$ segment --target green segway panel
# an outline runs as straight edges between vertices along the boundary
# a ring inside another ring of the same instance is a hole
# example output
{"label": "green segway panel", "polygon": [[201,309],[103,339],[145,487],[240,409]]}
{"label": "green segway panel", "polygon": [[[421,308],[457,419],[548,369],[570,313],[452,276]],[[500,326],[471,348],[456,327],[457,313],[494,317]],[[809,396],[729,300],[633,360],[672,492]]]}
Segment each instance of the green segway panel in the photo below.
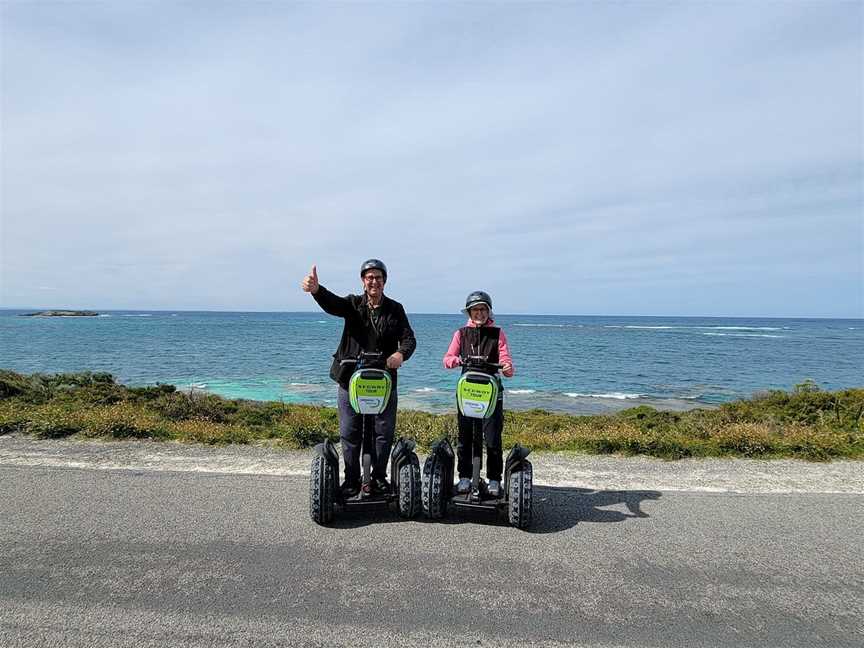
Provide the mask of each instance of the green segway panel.
{"label": "green segway panel", "polygon": [[379,369],[362,369],[354,372],[349,383],[349,398],[352,409],[359,414],[377,415],[382,413],[387,405],[392,388],[392,379],[387,371]]}
{"label": "green segway panel", "polygon": [[457,384],[457,403],[459,411],[466,417],[475,418],[488,418],[492,416],[497,402],[499,391],[499,385],[495,377],[480,372],[468,371],[461,376]]}

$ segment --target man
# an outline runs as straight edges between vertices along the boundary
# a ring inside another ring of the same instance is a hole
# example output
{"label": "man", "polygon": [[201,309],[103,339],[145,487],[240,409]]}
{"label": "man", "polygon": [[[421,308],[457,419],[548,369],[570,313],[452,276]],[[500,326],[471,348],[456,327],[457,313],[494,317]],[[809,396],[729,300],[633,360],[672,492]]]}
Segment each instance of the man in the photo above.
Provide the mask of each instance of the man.
{"label": "man", "polygon": [[338,405],[340,436],[345,466],[345,480],[341,486],[344,497],[352,497],[359,492],[361,478],[360,469],[360,454],[362,439],[361,416],[351,408],[347,386],[356,365],[350,363],[342,364],[343,359],[356,358],[360,351],[383,352],[393,383],[393,387],[389,402],[383,413],[377,416],[373,435],[371,487],[376,492],[388,492],[387,466],[394,437],[397,402],[397,370],[413,353],[416,347],[414,334],[402,305],[383,295],[388,273],[385,264],[377,259],[369,259],[361,265],[360,274],[364,294],[339,297],[320,285],[315,264],[301,284],[303,290],[310,293],[321,308],[328,314],[341,317],[345,320],[341,339],[330,370],[330,376],[338,385]]}

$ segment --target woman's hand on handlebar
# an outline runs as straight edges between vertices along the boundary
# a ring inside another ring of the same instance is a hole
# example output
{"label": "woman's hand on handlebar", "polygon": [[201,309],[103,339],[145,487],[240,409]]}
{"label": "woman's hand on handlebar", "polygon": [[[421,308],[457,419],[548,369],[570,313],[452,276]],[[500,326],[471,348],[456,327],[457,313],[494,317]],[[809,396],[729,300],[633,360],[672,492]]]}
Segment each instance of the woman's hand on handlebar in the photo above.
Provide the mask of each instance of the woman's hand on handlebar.
{"label": "woman's hand on handlebar", "polygon": [[494,370],[505,370],[513,366],[508,363],[498,363],[488,362],[485,358],[485,356],[460,356],[459,360],[459,364],[465,366],[479,368],[482,370],[496,369]]}
{"label": "woman's hand on handlebar", "polygon": [[512,364],[508,362],[504,362],[499,365],[502,371],[506,376],[506,374],[512,372]]}

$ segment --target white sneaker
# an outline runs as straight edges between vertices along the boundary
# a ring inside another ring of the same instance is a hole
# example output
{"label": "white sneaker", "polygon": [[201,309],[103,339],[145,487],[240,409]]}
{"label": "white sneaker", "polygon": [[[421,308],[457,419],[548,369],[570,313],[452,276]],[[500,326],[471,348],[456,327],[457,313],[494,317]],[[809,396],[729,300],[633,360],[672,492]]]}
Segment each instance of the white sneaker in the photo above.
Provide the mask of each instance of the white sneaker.
{"label": "white sneaker", "polygon": [[500,482],[495,480],[489,480],[487,487],[487,491],[490,496],[496,497],[500,497]]}
{"label": "white sneaker", "polygon": [[461,494],[468,493],[471,487],[471,480],[468,478],[461,478],[457,485],[457,492]]}

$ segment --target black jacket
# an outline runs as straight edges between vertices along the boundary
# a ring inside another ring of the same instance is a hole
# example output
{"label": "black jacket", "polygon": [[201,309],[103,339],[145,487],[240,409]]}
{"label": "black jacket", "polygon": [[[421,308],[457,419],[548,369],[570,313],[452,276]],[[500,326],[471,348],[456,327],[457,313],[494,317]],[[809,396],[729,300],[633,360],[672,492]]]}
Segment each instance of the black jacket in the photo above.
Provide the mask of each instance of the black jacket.
{"label": "black jacket", "polygon": [[[397,351],[402,353],[404,360],[409,360],[416,347],[415,336],[402,305],[384,295],[379,310],[378,327],[373,326],[367,304],[367,296],[349,295],[341,298],[320,285],[313,298],[326,313],[343,318],[345,321],[341,339],[330,370],[330,377],[345,388],[355,367],[351,364],[341,365],[343,359],[356,357],[360,351],[381,351],[385,359]],[[397,377],[395,370],[389,370],[395,390]]]}

